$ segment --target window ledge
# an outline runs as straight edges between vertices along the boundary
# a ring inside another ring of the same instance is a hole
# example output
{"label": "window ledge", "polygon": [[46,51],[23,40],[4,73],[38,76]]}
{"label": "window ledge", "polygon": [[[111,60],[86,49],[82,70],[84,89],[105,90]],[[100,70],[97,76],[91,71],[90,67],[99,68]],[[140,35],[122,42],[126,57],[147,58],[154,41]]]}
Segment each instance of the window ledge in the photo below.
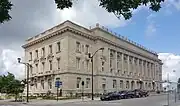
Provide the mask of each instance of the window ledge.
{"label": "window ledge", "polygon": [[62,51],[57,51],[56,54],[60,53]]}

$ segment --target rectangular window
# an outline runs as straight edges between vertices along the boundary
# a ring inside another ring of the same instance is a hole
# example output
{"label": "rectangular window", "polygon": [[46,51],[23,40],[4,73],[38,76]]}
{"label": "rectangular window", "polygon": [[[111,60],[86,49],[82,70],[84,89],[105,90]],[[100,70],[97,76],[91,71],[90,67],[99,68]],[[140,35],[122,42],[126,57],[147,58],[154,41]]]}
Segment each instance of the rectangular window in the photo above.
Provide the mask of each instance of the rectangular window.
{"label": "rectangular window", "polygon": [[52,51],[52,45],[49,45],[49,52],[51,55]]}
{"label": "rectangular window", "polygon": [[60,81],[60,78],[56,78],[56,81]]}
{"label": "rectangular window", "polygon": [[44,80],[41,80],[41,86],[43,90],[44,88]]}
{"label": "rectangular window", "polygon": [[30,57],[30,60],[32,60],[32,52],[29,53]]}
{"label": "rectangular window", "polygon": [[45,57],[45,48],[43,46],[42,51],[42,57]]}
{"label": "rectangular window", "polygon": [[37,90],[37,80],[35,80],[34,84],[35,82],[35,87]]}
{"label": "rectangular window", "polygon": [[104,67],[102,67],[102,71],[104,71]]}
{"label": "rectangular window", "polygon": [[57,44],[57,52],[60,52],[61,50],[61,43],[59,41]]}
{"label": "rectangular window", "polygon": [[110,68],[112,68],[112,59],[110,59]]}
{"label": "rectangular window", "polygon": [[86,60],[86,68],[88,72],[89,70],[89,60]]}
{"label": "rectangular window", "polygon": [[86,78],[86,88],[89,88],[90,86],[90,78]]}
{"label": "rectangular window", "polygon": [[85,53],[88,54],[89,52],[89,45],[86,45],[86,49]]}
{"label": "rectangular window", "polygon": [[52,70],[52,61],[50,59],[49,64],[49,69]]}
{"label": "rectangular window", "polygon": [[34,51],[36,52],[36,58],[38,58],[38,50]]}
{"label": "rectangular window", "polygon": [[42,69],[43,73],[45,69],[45,64],[46,63],[42,62]]}
{"label": "rectangular window", "polygon": [[76,42],[76,52],[80,52],[80,42]]}
{"label": "rectangular window", "polygon": [[52,80],[50,79],[48,79],[48,89],[52,89]]}
{"label": "rectangular window", "polygon": [[120,67],[120,63],[121,62],[117,61],[117,69],[121,68]]}
{"label": "rectangular window", "polygon": [[124,56],[124,62],[127,63],[127,57],[129,56],[125,55]]}
{"label": "rectangular window", "polygon": [[82,52],[84,52],[84,45],[82,45]]}
{"label": "rectangular window", "polygon": [[57,62],[58,69],[60,69],[60,57],[59,59],[58,57]]}
{"label": "rectangular window", "polygon": [[76,68],[79,69],[80,69],[80,58],[77,57],[76,60]]}
{"label": "rectangular window", "polygon": [[81,88],[80,87],[81,78],[79,77],[77,77],[77,88]]}
{"label": "rectangular window", "polygon": [[31,75],[33,74],[33,70],[31,65],[30,68],[29,66]]}
{"label": "rectangular window", "polygon": [[38,64],[35,64],[36,68],[36,73],[38,73]]}
{"label": "rectangular window", "polygon": [[120,88],[124,89],[123,88],[123,80],[120,80]]}
{"label": "rectangular window", "polygon": [[102,71],[104,71],[104,63],[106,62],[102,61]]}
{"label": "rectangular window", "polygon": [[116,88],[117,87],[117,83],[116,80],[113,80],[113,88]]}

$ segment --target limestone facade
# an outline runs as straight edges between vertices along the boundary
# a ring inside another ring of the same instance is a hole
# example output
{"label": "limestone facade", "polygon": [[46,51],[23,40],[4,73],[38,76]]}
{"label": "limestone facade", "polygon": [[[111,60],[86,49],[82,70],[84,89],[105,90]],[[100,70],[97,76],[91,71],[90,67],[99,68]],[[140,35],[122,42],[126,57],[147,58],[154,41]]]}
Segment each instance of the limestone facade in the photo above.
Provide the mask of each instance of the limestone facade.
{"label": "limestone facade", "polygon": [[81,93],[82,89],[81,81],[85,81],[84,90],[85,93],[91,93],[91,81],[92,63],[89,57],[88,58],[88,53],[94,54],[93,53],[100,48],[104,48],[104,50],[100,50],[95,54],[93,58],[94,86],[94,93],[100,93],[113,91],[126,90],[136,89],[141,88],[147,90],[162,90],[162,62],[158,58],[157,53],[153,52],[134,42],[129,40],[123,36],[119,36],[115,33],[113,33],[106,28],[98,24],[93,28],[87,29],[74,23],[70,21],[66,21],[34,37],[28,39],[22,47],[24,48],[25,52],[25,61],[32,65],[32,67],[29,67],[30,73],[31,84],[30,89],[30,94],[44,94],[48,92],[46,91],[51,91],[52,93],[56,93],[55,81],[59,79],[62,83],[62,85],[59,89],[62,91],[62,95],[66,95],[78,93]]}

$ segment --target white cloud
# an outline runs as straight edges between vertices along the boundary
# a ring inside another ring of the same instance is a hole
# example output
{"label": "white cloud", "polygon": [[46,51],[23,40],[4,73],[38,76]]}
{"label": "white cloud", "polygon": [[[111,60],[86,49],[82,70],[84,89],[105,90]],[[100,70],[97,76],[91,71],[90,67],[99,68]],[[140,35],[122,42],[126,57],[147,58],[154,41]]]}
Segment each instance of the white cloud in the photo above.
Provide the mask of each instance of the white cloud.
{"label": "white cloud", "polygon": [[180,0],[167,0],[166,3],[168,6],[173,6],[178,10],[180,10]]}
{"label": "white cloud", "polygon": [[[54,5],[52,8],[53,8],[53,15],[54,19],[48,22],[46,21],[48,20],[41,20],[37,22],[33,23],[36,25],[40,27],[43,27],[44,30],[55,25],[56,24],[58,24],[66,20],[69,20],[84,26],[87,27],[95,25],[97,23],[99,23],[101,25],[111,27],[111,28],[122,27],[126,26],[132,20],[125,20],[122,16],[121,19],[119,19],[112,13],[107,12],[104,8],[100,7],[99,4],[98,0],[78,0],[78,2],[73,4],[73,7],[68,9],[67,8],[63,10],[57,10],[55,4]],[[147,9],[147,7],[143,6],[138,7],[138,9],[134,10],[133,9],[133,14],[137,14],[140,10],[145,9]]]}
{"label": "white cloud", "polygon": [[156,16],[156,15],[152,13],[148,16],[147,17],[147,23],[148,23],[147,27],[145,31],[145,35],[148,36],[154,36],[156,34],[157,28],[156,24],[154,20],[154,19]]}
{"label": "white cloud", "polygon": [[54,26],[56,24],[58,24],[66,20],[69,20],[84,26],[87,27],[95,25],[97,23],[101,24],[101,25],[110,27],[114,28],[117,27],[121,27],[126,26],[129,21],[130,20],[126,20],[123,18],[119,19],[112,13],[108,13],[104,8],[100,7],[99,8],[99,4],[98,0],[78,0],[78,2],[73,4],[73,7],[68,9],[67,8],[63,10],[57,10],[55,4],[54,5],[52,8],[53,8],[53,14],[54,18],[53,20],[49,22],[44,22],[48,20],[41,20],[40,22],[36,22],[34,23],[40,27],[46,27],[43,29]]}
{"label": "white cloud", "polygon": [[1,66],[0,67],[1,72],[0,73],[2,74],[6,74],[8,72],[13,73],[17,79],[21,79],[24,78],[24,74],[25,74],[24,70],[24,66],[18,63],[17,62],[17,57],[21,57],[22,56],[22,52],[16,51],[14,51],[10,49],[2,49],[0,56],[1,56],[0,61]]}
{"label": "white cloud", "polygon": [[154,36],[156,33],[156,25],[154,23],[150,23],[147,27],[145,34],[146,32],[146,36]]}
{"label": "white cloud", "polygon": [[[176,55],[171,53],[160,53],[158,54],[160,59],[162,60],[163,64],[162,70],[163,74],[163,80],[166,80],[167,79],[167,75],[169,72],[169,77],[171,81],[176,82],[177,82],[177,80],[180,76],[180,55]],[[172,71],[175,70],[175,72]]]}
{"label": "white cloud", "polygon": [[180,0],[167,0],[163,3],[166,5],[163,5],[164,10],[165,8],[164,14],[167,16],[172,14],[173,12],[172,8],[170,7],[174,7],[177,11],[180,11]]}

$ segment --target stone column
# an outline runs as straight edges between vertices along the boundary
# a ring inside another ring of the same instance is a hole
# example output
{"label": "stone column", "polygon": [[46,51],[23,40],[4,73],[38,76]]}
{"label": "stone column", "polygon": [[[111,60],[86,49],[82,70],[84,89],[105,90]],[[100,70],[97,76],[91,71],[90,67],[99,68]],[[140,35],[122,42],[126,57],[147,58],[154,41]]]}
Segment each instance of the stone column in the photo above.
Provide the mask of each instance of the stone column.
{"label": "stone column", "polygon": [[151,68],[152,73],[151,76],[154,81],[154,65],[155,64],[151,63],[152,67],[151,65]]}
{"label": "stone column", "polygon": [[144,72],[145,79],[149,79],[147,67],[147,61],[144,61],[145,63],[144,69],[145,68],[144,70],[145,74]]}
{"label": "stone column", "polygon": [[137,79],[140,71],[139,63],[139,59],[137,57],[137,67],[136,65],[137,69],[136,71],[137,75],[136,74],[137,77]]}
{"label": "stone column", "polygon": [[127,75],[129,76],[130,69],[129,60],[129,55],[127,55],[127,66],[128,64],[127,69]]}
{"label": "stone column", "polygon": [[143,81],[142,76],[144,75],[144,71],[143,73],[144,69],[143,62],[145,61],[141,60],[141,78]]}
{"label": "stone column", "polygon": [[108,69],[109,72],[107,73],[110,73],[110,68],[111,70],[110,65],[110,49],[108,49],[108,67],[109,71]]}
{"label": "stone column", "polygon": [[154,72],[154,77],[155,81],[157,81],[156,76],[156,65],[155,63]]}
{"label": "stone column", "polygon": [[[121,69],[122,67],[121,75],[124,74],[124,54],[122,52],[121,63]],[[123,81],[123,83],[124,83],[124,82]]]}
{"label": "stone column", "polygon": [[114,58],[115,56],[114,61],[115,61],[114,68],[114,74],[117,75],[117,52],[115,50],[115,54]]}
{"label": "stone column", "polygon": [[152,79],[151,66],[149,62],[148,65],[148,72],[150,80],[152,80]]}
{"label": "stone column", "polygon": [[134,59],[136,58],[132,57],[132,71],[131,69],[132,73],[132,77],[134,81],[134,77],[136,70],[134,62]]}

